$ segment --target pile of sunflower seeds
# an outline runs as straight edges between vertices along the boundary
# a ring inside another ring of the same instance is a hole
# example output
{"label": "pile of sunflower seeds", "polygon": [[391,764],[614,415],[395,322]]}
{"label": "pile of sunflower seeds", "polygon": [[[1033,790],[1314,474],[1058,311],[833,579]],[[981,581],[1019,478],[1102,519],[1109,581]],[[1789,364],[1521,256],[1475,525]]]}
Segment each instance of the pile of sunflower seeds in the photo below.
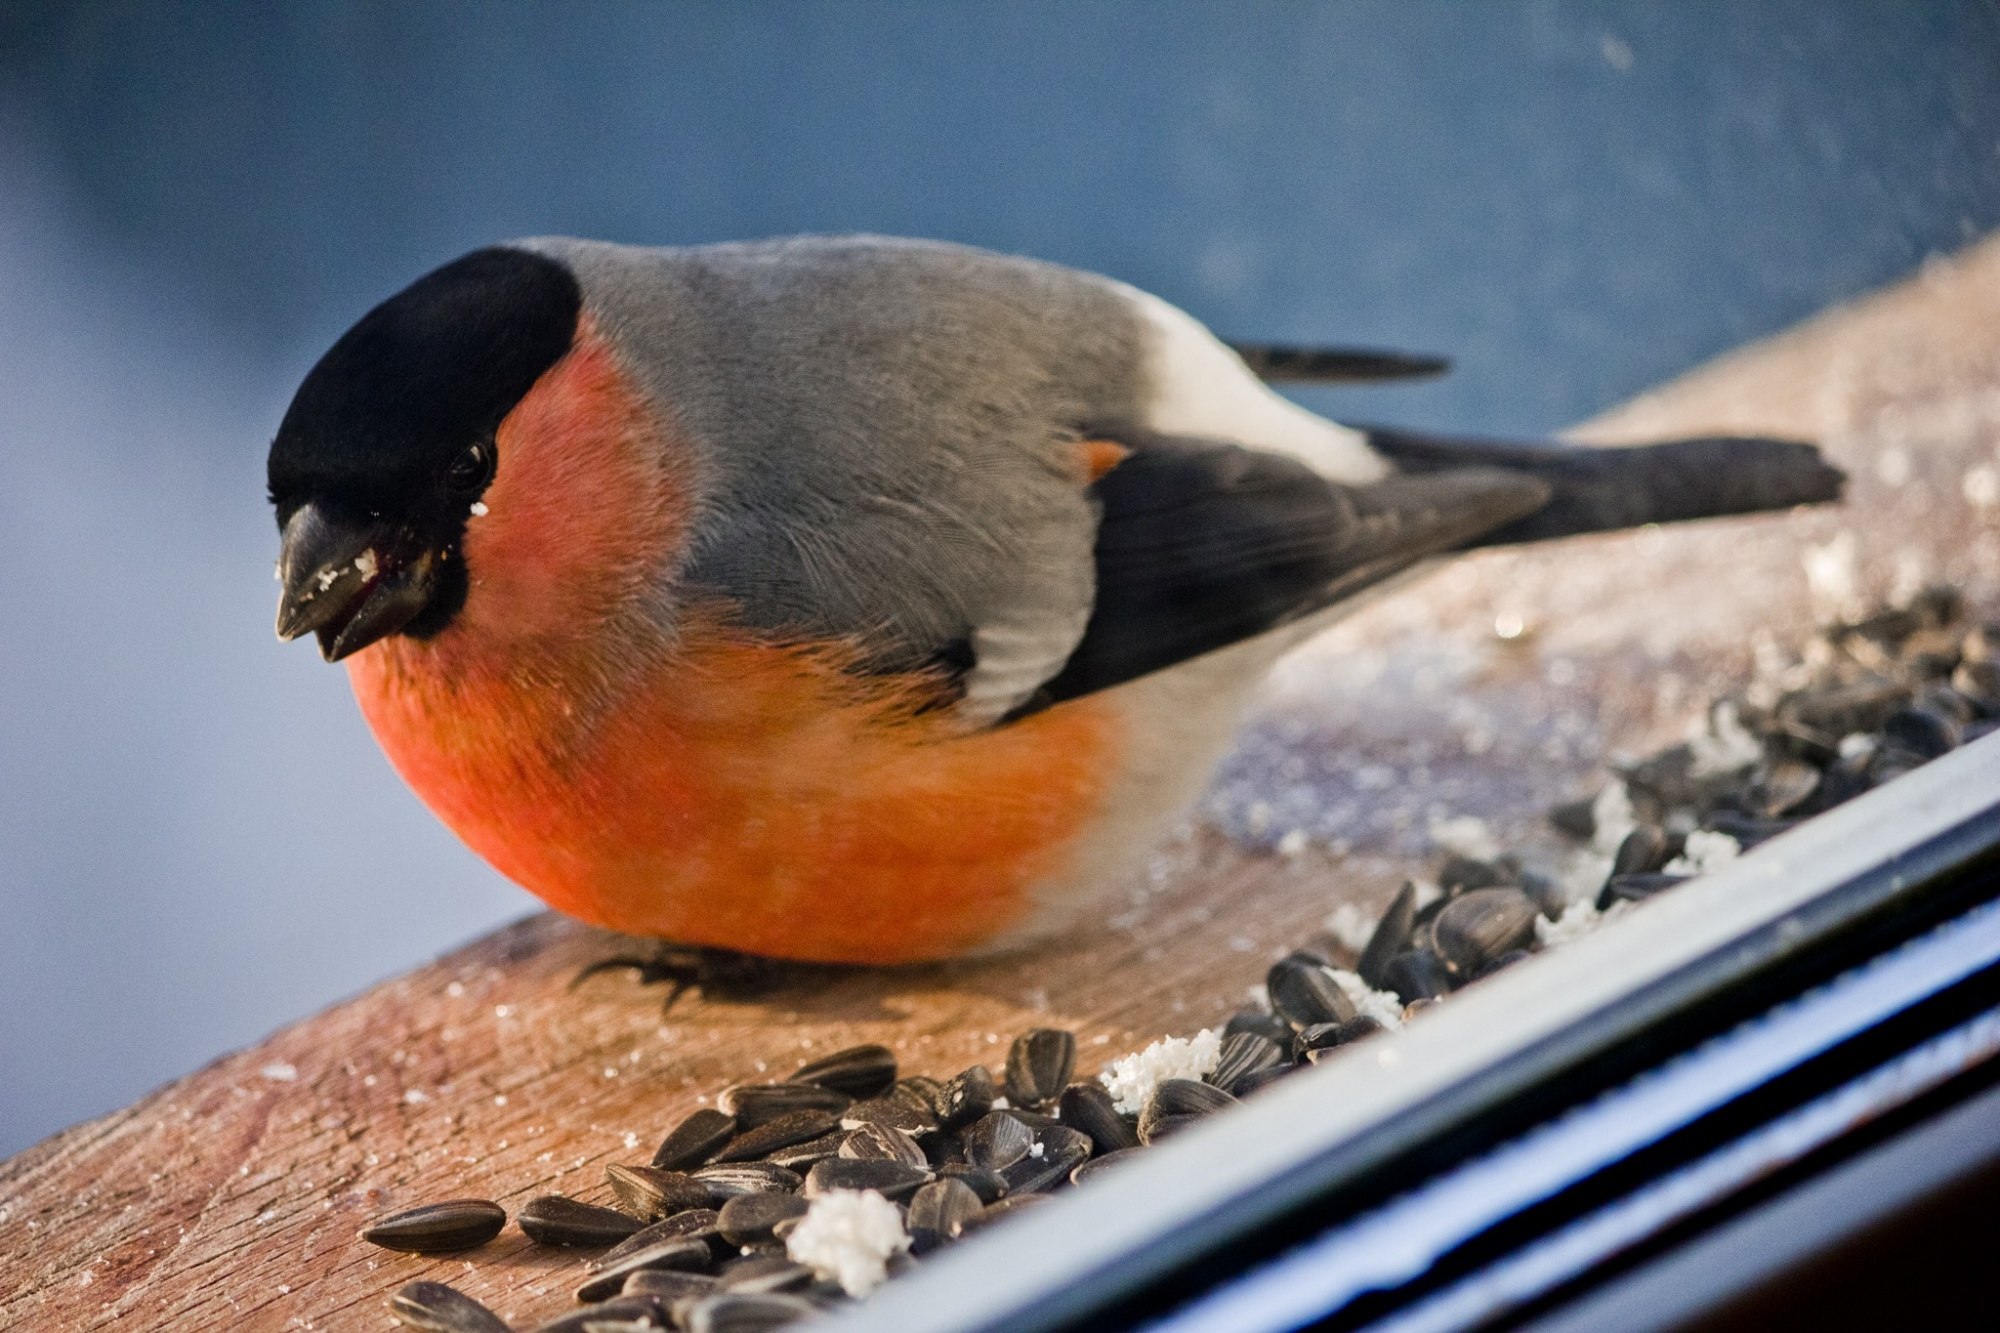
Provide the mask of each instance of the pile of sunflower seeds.
{"label": "pile of sunflower seeds", "polygon": [[[1567,939],[1795,824],[2000,726],[2000,624],[1968,623],[1960,595],[1938,587],[1890,610],[1824,632],[1801,661],[1712,710],[1704,733],[1634,764],[1597,797],[1556,809],[1553,823],[1577,842],[1567,874],[1536,874],[1505,853],[1451,856],[1430,885],[1406,884],[1360,947],[1353,971],[1337,966],[1338,947],[1302,947],[1270,967],[1257,1002],[1214,1031],[1159,1042],[1089,1080],[1074,1080],[1075,1035],[1039,1028],[1015,1039],[1000,1077],[978,1064],[946,1079],[901,1074],[892,1051],[860,1045],[804,1065],[783,1082],[736,1085],[671,1130],[649,1162],[605,1168],[612,1208],[554,1195],[529,1200],[513,1221],[535,1244],[586,1251],[576,1310],[540,1327],[542,1332],[611,1333],[658,1329],[732,1333],[778,1328],[849,1301],[938,1248],[1116,1167],[1146,1146],[1436,1002],[1457,988]],[[361,1236],[386,1248],[429,1253],[473,1248],[500,1234],[507,1214],[488,1200],[456,1200],[412,1209],[374,1222]],[[510,1325],[478,1302],[442,1283],[413,1282],[394,1294],[391,1310],[405,1326],[437,1333],[506,1333]]]}

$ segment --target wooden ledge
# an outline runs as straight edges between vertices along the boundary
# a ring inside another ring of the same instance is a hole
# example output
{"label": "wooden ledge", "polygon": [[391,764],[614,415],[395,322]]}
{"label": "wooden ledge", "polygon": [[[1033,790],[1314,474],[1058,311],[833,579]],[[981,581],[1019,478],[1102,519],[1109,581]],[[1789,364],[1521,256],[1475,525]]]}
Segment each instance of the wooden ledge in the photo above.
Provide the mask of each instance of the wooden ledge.
{"label": "wooden ledge", "polygon": [[[1227,823],[1253,826],[1252,799],[1310,804],[1317,838],[1297,855],[1247,849],[1202,825],[1173,839],[1131,891],[1129,910],[1065,949],[972,964],[893,971],[799,970],[757,1003],[689,997],[663,1016],[659,996],[610,973],[569,991],[577,970],[627,943],[546,915],[530,918],[192,1073],[127,1109],[70,1129],[0,1165],[0,1328],[387,1328],[387,1293],[417,1277],[451,1281],[525,1327],[570,1307],[577,1257],[534,1249],[514,1230],[469,1255],[426,1258],[379,1251],[354,1237],[371,1216],[424,1201],[472,1194],[509,1206],[550,1190],[601,1200],[604,1163],[645,1160],[667,1127],[727,1083],[781,1075],[811,1056],[860,1041],[888,1043],[910,1071],[947,1075],[975,1061],[999,1062],[1012,1035],[1032,1024],[1076,1029],[1084,1072],[1151,1039],[1220,1021],[1281,951],[1317,932],[1337,903],[1377,911],[1404,876],[1434,866],[1424,826],[1438,812],[1480,814],[1507,845],[1546,841],[1546,806],[1595,788],[1607,751],[1634,753],[1675,738],[1707,697],[1745,679],[1761,641],[1796,644],[1843,590],[1867,599],[1921,578],[1954,578],[1989,599],[2000,587],[2000,338],[2000,243],[1989,242],[1899,287],[1713,364],[1594,424],[1596,439],[1733,430],[1816,437],[1855,475],[1847,509],[1586,540],[1466,560],[1364,612],[1288,661],[1210,808]],[[1497,616],[1520,619],[1518,637],[1494,637]]]}

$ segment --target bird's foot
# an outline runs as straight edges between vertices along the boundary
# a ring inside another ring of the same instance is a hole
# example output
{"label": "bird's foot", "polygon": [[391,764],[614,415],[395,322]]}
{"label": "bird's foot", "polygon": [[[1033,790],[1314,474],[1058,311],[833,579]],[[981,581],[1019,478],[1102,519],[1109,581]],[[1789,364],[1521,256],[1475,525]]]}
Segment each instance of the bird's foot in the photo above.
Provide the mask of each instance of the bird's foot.
{"label": "bird's foot", "polygon": [[751,999],[770,987],[779,977],[784,965],[779,960],[723,949],[663,942],[653,955],[624,954],[598,960],[584,966],[570,982],[572,992],[590,978],[603,972],[630,969],[641,986],[664,985],[668,987],[662,1011],[670,1011],[678,999],[689,990],[698,990],[706,997],[727,1000]]}

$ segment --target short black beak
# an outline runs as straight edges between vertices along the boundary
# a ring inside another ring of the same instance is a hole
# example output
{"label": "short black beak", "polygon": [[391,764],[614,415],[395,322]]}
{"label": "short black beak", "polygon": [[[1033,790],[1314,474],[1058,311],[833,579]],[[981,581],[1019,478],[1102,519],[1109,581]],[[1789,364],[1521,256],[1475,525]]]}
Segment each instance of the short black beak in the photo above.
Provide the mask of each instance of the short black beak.
{"label": "short black beak", "polygon": [[316,634],[326,661],[337,661],[399,630],[426,608],[433,592],[435,556],[395,528],[375,522],[357,523],[333,516],[310,503],[295,511],[284,528],[278,570],[283,589],[276,624],[278,637],[288,641],[309,631]]}

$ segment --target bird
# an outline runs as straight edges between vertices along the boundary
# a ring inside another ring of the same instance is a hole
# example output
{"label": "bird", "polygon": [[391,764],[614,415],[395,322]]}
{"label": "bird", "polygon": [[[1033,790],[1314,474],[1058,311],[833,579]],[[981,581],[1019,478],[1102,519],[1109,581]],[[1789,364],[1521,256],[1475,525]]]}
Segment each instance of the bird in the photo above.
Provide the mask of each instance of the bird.
{"label": "bird", "polygon": [[548,236],[485,246],[431,271],[360,317],[307,372],[275,432],[266,474],[280,534],[278,636],[315,635],[326,660],[344,662],[362,714],[400,777],[473,852],[556,909],[596,926],[688,947],[815,963],[898,964],[1023,948],[1112,915],[1126,875],[1201,792],[1261,678],[1284,652],[1357,604],[1455,551],[1837,500],[1844,478],[1807,442],[1721,435],[1609,448],[1338,424],[1283,397],[1270,380],[1355,381],[1437,372],[1442,361],[1397,353],[1225,342],[1184,310],[1107,276],[945,242],[857,235],[657,248]]}

